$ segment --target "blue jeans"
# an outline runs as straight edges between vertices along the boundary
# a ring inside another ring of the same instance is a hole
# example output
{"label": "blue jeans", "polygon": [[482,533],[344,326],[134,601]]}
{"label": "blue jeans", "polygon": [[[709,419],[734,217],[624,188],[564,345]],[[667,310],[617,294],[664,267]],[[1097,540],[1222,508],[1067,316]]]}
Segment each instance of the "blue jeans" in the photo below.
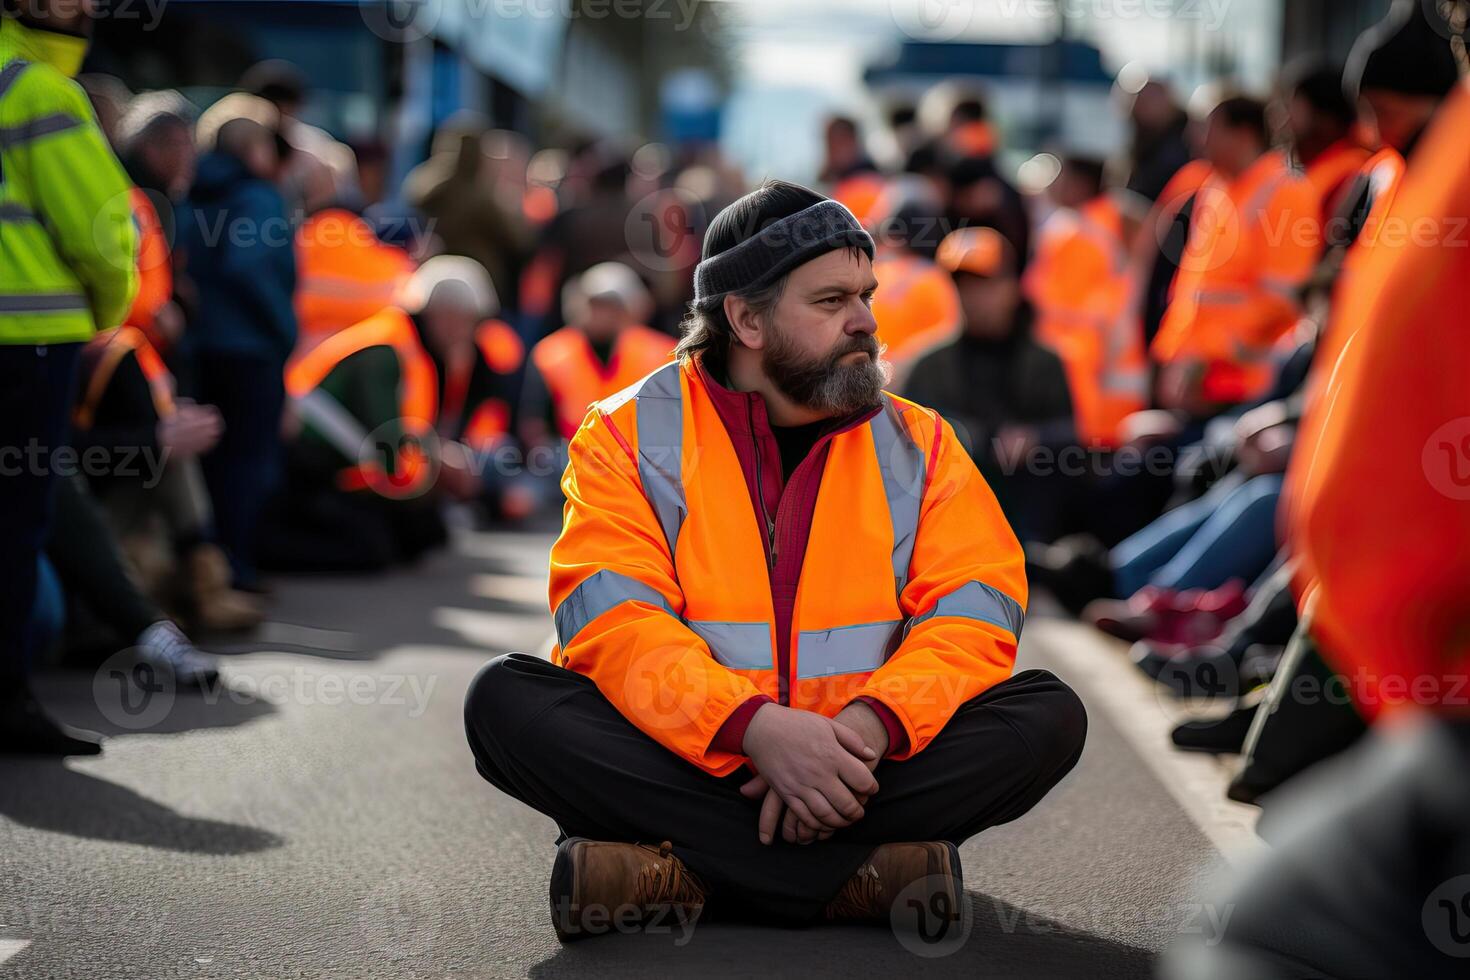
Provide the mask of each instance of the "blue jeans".
{"label": "blue jeans", "polygon": [[1275,513],[1284,478],[1278,473],[1247,478],[1240,474],[1229,474],[1199,498],[1171,510],[1112,549],[1111,556],[1118,595],[1130,596],[1148,584],[1171,589],[1214,589],[1235,578],[1253,581],[1267,568],[1276,554]]}

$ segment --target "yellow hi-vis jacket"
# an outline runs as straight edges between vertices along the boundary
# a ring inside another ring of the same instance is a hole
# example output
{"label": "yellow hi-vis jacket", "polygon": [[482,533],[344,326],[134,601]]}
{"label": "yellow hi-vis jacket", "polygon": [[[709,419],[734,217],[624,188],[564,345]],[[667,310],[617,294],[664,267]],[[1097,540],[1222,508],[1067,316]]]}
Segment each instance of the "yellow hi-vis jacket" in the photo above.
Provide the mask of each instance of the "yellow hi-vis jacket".
{"label": "yellow hi-vis jacket", "polygon": [[127,315],[136,287],[136,234],[131,208],[131,184],[98,127],[85,93],[71,80],[85,51],[85,40],[34,29],[0,15],[0,344],[41,344],[86,341],[98,330],[118,326]]}
{"label": "yellow hi-vis jacket", "polygon": [[569,445],[563,529],[550,554],[550,597],[557,633],[553,662],[591,677],[611,703],[636,726],[683,759],[714,775],[728,775],[746,760],[738,752],[712,745],[723,724],[744,702],[761,695],[830,717],[860,696],[882,702],[902,724],[907,744],[891,758],[906,758],[924,749],[962,704],[1011,675],[1027,597],[1023,553],[996,500],[951,427],[930,410],[885,392],[877,413],[830,436],[796,585],[789,632],[778,638],[772,586],[778,563],[765,527],[789,522],[792,491],[783,495],[777,515],[757,515],[735,447],[697,364],[673,362],[593,407]]}

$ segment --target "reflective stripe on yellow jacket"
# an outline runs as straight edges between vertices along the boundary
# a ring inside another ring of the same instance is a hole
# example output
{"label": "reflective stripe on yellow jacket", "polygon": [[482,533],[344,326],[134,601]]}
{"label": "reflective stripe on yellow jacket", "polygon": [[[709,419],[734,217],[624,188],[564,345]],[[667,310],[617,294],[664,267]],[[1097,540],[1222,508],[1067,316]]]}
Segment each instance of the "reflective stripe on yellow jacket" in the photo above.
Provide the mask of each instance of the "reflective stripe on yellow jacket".
{"label": "reflective stripe on yellow jacket", "polygon": [[136,236],[131,211],[131,185],[98,127],[84,92],[68,76],[80,62],[85,40],[38,31],[0,15],[0,344],[41,344],[86,341],[97,331],[123,323],[136,286]]}
{"label": "reflective stripe on yellow jacket", "polygon": [[[730,438],[694,365],[673,363],[594,407],[570,443],[563,530],[551,552],[550,596],[558,638],[553,661],[591,677],[605,696],[634,724],[682,758],[715,775],[729,774],[744,758],[710,745],[723,723],[738,706],[757,693],[780,699],[772,596],[763,536]],[[788,687],[792,706],[832,716],[855,698],[868,695],[891,708],[908,736],[907,757],[924,749],[959,706],[1011,674],[1027,596],[1022,550],[990,490],[948,424],[930,410],[885,393],[882,409],[867,422],[833,435],[815,507],[791,623]]]}

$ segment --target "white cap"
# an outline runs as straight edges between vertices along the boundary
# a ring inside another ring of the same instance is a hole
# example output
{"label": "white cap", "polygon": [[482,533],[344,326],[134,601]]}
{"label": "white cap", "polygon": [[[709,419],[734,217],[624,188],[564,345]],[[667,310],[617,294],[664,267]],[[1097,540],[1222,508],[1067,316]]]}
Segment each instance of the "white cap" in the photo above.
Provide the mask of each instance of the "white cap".
{"label": "white cap", "polygon": [[484,267],[472,258],[455,255],[439,255],[428,259],[415,271],[404,286],[401,295],[401,306],[410,313],[418,313],[432,305],[447,305],[471,312],[481,317],[492,317],[500,312],[500,304],[492,282]]}
{"label": "white cap", "polygon": [[637,319],[645,319],[653,307],[651,295],[635,271],[620,262],[605,262],[593,266],[568,283],[563,295],[564,312],[574,321],[584,314],[583,304],[594,299],[608,300],[619,303]]}

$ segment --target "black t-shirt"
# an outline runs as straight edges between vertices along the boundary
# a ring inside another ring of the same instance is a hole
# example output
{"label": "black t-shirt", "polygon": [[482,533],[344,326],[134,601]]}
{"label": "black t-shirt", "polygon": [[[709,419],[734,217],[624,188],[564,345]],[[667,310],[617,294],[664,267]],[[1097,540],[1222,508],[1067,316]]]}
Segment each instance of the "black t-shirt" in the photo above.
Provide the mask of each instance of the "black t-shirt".
{"label": "black t-shirt", "polygon": [[789,480],[795,468],[804,459],[827,426],[832,423],[832,419],[823,419],[811,423],[795,426],[772,426],[772,431],[780,450],[784,479]]}

